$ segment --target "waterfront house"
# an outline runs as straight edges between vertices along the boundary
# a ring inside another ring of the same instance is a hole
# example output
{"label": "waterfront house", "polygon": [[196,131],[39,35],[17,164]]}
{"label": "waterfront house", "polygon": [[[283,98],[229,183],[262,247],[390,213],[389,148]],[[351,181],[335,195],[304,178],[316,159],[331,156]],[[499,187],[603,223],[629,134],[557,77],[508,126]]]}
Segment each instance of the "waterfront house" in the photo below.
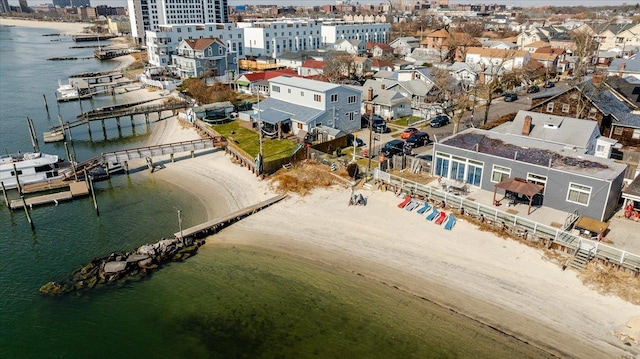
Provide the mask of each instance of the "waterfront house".
{"label": "waterfront house", "polygon": [[307,134],[315,135],[316,129],[322,126],[330,127],[348,133],[359,129],[361,124],[361,92],[347,86],[289,76],[281,76],[270,79],[270,97],[262,101],[258,105],[254,105],[254,112],[251,117],[254,124],[261,120],[276,127],[289,124],[292,134],[302,138]]}
{"label": "waterfront house", "polygon": [[[525,199],[529,203],[529,196],[535,204],[606,221],[615,213],[621,193],[626,165],[617,163],[613,160],[596,157],[563,145],[516,134],[502,133],[470,128],[434,144],[432,174],[447,179],[465,182],[469,186],[493,192],[498,189],[497,185],[509,192],[515,197]],[[519,192],[518,188],[523,183],[533,184],[535,189],[534,194]]]}
{"label": "waterfront house", "polygon": [[238,72],[237,59],[237,54],[233,52],[229,52],[225,44],[218,38],[196,39],[195,41],[190,39],[181,41],[177,48],[177,54],[173,56],[173,64],[177,72],[181,79],[204,76],[222,81],[233,78]]}

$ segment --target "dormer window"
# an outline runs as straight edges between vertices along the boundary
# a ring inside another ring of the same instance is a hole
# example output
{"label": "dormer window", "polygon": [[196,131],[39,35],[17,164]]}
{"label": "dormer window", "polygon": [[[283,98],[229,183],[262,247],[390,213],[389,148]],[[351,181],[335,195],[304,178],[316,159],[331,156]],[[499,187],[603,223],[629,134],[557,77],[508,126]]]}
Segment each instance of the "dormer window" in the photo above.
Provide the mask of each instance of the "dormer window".
{"label": "dormer window", "polygon": [[570,109],[570,105],[568,104],[562,104],[562,112],[565,113],[569,113]]}

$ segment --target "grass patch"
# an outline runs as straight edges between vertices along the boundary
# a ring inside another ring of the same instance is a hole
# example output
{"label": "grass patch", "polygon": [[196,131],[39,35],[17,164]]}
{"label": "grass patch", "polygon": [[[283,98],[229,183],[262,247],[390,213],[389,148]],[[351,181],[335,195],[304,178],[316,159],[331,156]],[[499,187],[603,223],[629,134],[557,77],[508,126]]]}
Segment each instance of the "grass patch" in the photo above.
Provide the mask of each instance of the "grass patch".
{"label": "grass patch", "polygon": [[408,117],[403,117],[389,122],[395,125],[407,127],[408,126],[410,126],[410,123],[414,123],[418,121],[422,120],[422,118],[417,116],[406,116]]}
{"label": "grass patch", "polygon": [[[250,155],[256,157],[260,151],[260,141],[258,133],[250,129],[244,127],[237,121],[233,121],[228,123],[217,125],[212,125],[212,128],[228,139],[229,142],[233,142]],[[263,139],[263,153],[265,161],[274,160],[290,156],[297,146],[297,142],[286,139]]]}

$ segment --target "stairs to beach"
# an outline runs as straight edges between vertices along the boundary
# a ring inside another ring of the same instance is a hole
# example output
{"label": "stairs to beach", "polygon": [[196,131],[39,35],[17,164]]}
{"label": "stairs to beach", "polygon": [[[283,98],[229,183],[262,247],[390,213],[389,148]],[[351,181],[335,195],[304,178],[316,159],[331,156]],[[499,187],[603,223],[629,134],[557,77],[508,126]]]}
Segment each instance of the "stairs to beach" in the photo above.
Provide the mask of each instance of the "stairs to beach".
{"label": "stairs to beach", "polygon": [[569,263],[569,267],[571,267],[577,270],[582,270],[586,269],[587,265],[590,260],[590,255],[589,251],[583,249],[579,249],[575,254],[573,260]]}

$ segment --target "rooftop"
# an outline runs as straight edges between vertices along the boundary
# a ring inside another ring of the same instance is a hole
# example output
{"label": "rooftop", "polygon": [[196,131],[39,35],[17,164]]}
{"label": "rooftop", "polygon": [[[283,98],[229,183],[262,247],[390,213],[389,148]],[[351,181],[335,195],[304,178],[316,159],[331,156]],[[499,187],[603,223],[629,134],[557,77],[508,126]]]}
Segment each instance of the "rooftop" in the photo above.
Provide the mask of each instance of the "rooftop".
{"label": "rooftop", "polygon": [[549,167],[553,169],[611,181],[626,170],[626,165],[616,163],[612,160],[600,158],[575,152],[562,145],[551,143],[536,139],[471,128],[443,140],[441,144],[452,147],[472,151],[503,158],[511,159],[543,167]]}

